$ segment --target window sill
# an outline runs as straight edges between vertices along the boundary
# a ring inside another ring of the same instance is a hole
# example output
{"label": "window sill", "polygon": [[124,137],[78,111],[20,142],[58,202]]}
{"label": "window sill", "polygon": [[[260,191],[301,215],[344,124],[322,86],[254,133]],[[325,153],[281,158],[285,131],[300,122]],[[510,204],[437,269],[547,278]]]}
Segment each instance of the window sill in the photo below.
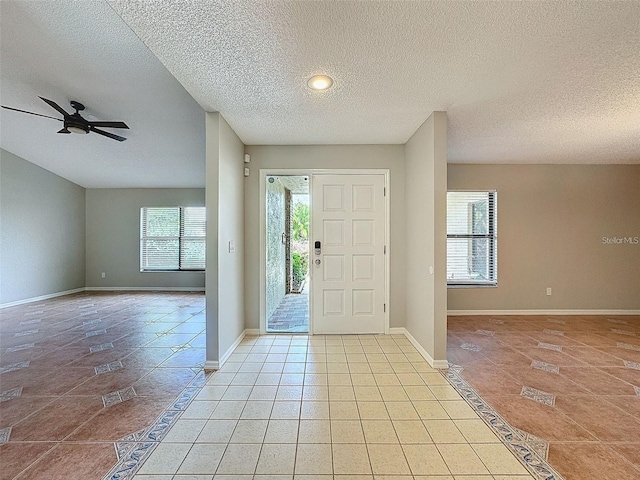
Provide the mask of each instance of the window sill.
{"label": "window sill", "polygon": [[205,273],[205,270],[140,270],[140,273]]}
{"label": "window sill", "polygon": [[451,288],[455,289],[460,288],[497,288],[497,283],[495,284],[452,284],[448,283],[446,288]]}

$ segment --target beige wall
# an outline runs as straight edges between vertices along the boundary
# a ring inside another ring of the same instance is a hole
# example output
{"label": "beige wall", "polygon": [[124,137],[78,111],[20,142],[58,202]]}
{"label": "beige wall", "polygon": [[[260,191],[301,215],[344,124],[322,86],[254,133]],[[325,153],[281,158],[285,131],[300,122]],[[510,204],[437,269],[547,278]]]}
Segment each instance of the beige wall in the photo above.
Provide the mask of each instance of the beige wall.
{"label": "beige wall", "polygon": [[[140,272],[140,208],[144,206],[204,206],[205,189],[86,189],[86,286],[91,289],[110,288],[204,288],[205,272]],[[102,271],[106,274],[105,279],[101,278]]]}
{"label": "beige wall", "polygon": [[259,169],[390,169],[390,218],[391,226],[389,251],[390,269],[390,299],[389,306],[391,327],[404,326],[405,309],[404,298],[404,227],[404,147],[400,145],[336,145],[334,146],[249,146],[245,149],[251,156],[251,174],[245,181],[245,290],[246,294],[245,307],[245,319],[246,328],[258,329],[260,312],[260,198]]}
{"label": "beige wall", "polygon": [[[406,265],[406,329],[424,348],[436,366],[445,366],[446,358],[446,304],[447,300],[446,279],[446,217],[447,153],[446,112],[434,112],[414,134],[405,145],[405,174],[406,178],[405,191],[406,213],[405,248],[408,253]],[[429,273],[432,266],[434,273]]]}
{"label": "beige wall", "polygon": [[[231,346],[244,330],[244,192],[243,161],[244,145],[219,113],[206,113],[206,195],[207,217],[207,256],[206,289],[207,368],[215,368],[225,360]],[[235,243],[235,252],[229,252],[229,242]]]}
{"label": "beige wall", "polygon": [[[219,192],[220,196],[218,223],[219,241],[218,270],[220,354],[225,355],[244,330],[244,247],[244,145],[222,116],[220,116]],[[235,245],[235,252],[229,252],[229,241]]]}
{"label": "beige wall", "polygon": [[[448,310],[558,310],[569,309],[584,310],[615,309],[640,310],[640,244],[603,244],[602,237],[640,237],[640,165],[448,165],[448,189],[496,189],[498,214],[498,288],[449,288],[448,293]],[[546,296],[546,287],[552,287],[552,296]]]}
{"label": "beige wall", "polygon": [[7,304],[36,297],[50,295],[84,287],[85,283],[85,189],[5,150],[0,151],[0,304]]}

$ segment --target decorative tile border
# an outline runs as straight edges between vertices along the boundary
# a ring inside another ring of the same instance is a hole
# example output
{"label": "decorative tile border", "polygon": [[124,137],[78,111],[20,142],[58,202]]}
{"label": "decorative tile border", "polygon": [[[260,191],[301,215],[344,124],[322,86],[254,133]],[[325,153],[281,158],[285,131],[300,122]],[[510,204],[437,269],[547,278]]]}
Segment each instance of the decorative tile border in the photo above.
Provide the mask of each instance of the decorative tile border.
{"label": "decorative tile border", "polygon": [[40,323],[42,319],[31,319],[33,320],[24,321],[20,322],[20,326],[33,324]]}
{"label": "decorative tile border", "polygon": [[21,362],[13,364],[8,365],[4,367],[0,367],[0,374],[6,373],[25,368],[29,367],[30,363],[30,361],[23,361],[25,362]]}
{"label": "decorative tile border", "polygon": [[189,343],[185,343],[187,344],[172,346],[174,347],[170,347],[173,352],[176,353],[176,352],[184,350],[193,348]]}
{"label": "decorative tile border", "polygon": [[638,370],[640,370],[640,363],[631,361],[624,360],[624,366],[627,368]]}
{"label": "decorative tile border", "polygon": [[616,334],[624,335],[629,336],[636,336],[635,332],[626,330],[612,328],[611,331],[612,332]]}
{"label": "decorative tile border", "polygon": [[127,388],[122,390],[116,391],[106,394],[102,396],[104,406],[107,407],[126,401],[138,395],[132,387]]}
{"label": "decorative tile border", "polygon": [[538,344],[538,348],[541,348],[559,352],[562,352],[562,347],[558,345],[543,342],[539,342]]}
{"label": "decorative tile border", "polygon": [[[156,448],[158,444],[157,442],[142,442],[129,445],[126,452],[121,452],[125,455],[108,474],[104,478],[104,480],[128,480],[132,479],[135,473],[143,462],[152,452]],[[117,448],[115,453],[118,453]]]}
{"label": "decorative tile border", "polygon": [[525,441],[529,445],[530,445],[539,456],[546,461],[548,460],[549,444],[547,441],[523,430],[513,427],[512,427]]}
{"label": "decorative tile border", "polygon": [[547,372],[552,373],[559,373],[559,367],[556,365],[536,360],[532,360],[531,367]]}
{"label": "decorative tile border", "polygon": [[551,323],[562,325],[565,325],[566,323],[566,321],[561,319],[547,318],[547,321]]}
{"label": "decorative tile border", "polygon": [[199,392],[201,388],[186,388],[180,395],[173,404],[170,408],[173,410],[177,410],[184,411],[191,402]]}
{"label": "decorative tile border", "polygon": [[441,370],[442,374],[463,398],[518,459],[536,480],[564,480],[561,476],[549,465],[543,455],[547,449],[539,442],[545,443],[543,440],[512,427],[485,401],[479,395],[454,369]]}
{"label": "decorative tile border", "polygon": [[106,329],[99,329],[101,330],[96,330],[87,332],[85,333],[85,337],[87,338],[99,335],[106,334]]}
{"label": "decorative tile border", "polygon": [[39,333],[39,329],[34,329],[36,330],[30,330],[16,333],[12,336],[17,337],[21,337]]}
{"label": "decorative tile border", "polygon": [[628,350],[639,351],[640,351],[640,346],[629,344],[618,342],[617,343],[617,347],[620,348]]}
{"label": "decorative tile border", "polygon": [[96,376],[97,375],[99,375],[113,371],[124,368],[120,360],[109,363],[101,365],[94,368]]}
{"label": "decorative tile border", "polygon": [[114,443],[114,447],[119,461],[107,474],[103,480],[131,480],[137,471],[165,436],[172,426],[180,417],[206,383],[206,375],[201,368],[198,374],[167,409],[148,427],[132,434],[126,436]]}
{"label": "decorative tile border", "polygon": [[525,398],[553,407],[555,404],[555,395],[533,388],[534,387],[523,386],[522,390],[520,395]]}
{"label": "decorative tile border", "polygon": [[2,445],[8,442],[10,437],[12,427],[8,427],[4,428],[0,428],[0,445]]}
{"label": "decorative tile border", "polygon": [[619,319],[607,318],[607,321],[611,323],[628,325],[627,324],[629,323],[625,320]]}
{"label": "decorative tile border", "polygon": [[6,391],[0,392],[0,403],[16,398],[20,397],[22,393],[23,387],[18,387]]}
{"label": "decorative tile border", "polygon": [[564,336],[564,332],[562,331],[550,329],[544,329],[543,332],[544,333],[552,335],[560,336]]}
{"label": "decorative tile border", "polygon": [[479,346],[474,344],[466,343],[462,343],[464,344],[460,345],[460,348],[471,351],[476,352],[480,352],[482,348]]}
{"label": "decorative tile border", "polygon": [[114,348],[114,347],[113,343],[109,342],[90,347],[90,353],[93,353]]}
{"label": "decorative tile border", "polygon": [[27,343],[29,344],[24,344],[12,347],[8,347],[6,350],[6,353],[10,353],[19,351],[32,348],[36,345],[33,343]]}
{"label": "decorative tile border", "polygon": [[477,334],[488,336],[494,336],[495,334],[495,332],[490,330],[478,329],[474,332]]}

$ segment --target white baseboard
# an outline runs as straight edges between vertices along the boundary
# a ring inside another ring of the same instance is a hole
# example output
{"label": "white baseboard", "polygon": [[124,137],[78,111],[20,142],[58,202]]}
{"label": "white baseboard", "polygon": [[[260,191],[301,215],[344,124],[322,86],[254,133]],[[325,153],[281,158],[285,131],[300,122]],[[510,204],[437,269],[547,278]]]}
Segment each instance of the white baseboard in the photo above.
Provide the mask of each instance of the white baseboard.
{"label": "white baseboard", "polygon": [[215,371],[219,370],[219,362],[217,361],[205,361],[204,368],[205,371]]}
{"label": "white baseboard", "polygon": [[422,355],[432,368],[439,369],[445,369],[449,368],[448,360],[434,360],[430,355],[418,341],[403,327],[395,327],[390,329],[390,334],[395,335],[401,334],[405,336],[418,351]]}
{"label": "white baseboard", "polygon": [[248,336],[260,336],[260,329],[245,329],[245,335]]}
{"label": "white baseboard", "polygon": [[236,348],[242,341],[243,339],[246,335],[246,330],[243,330],[239,336],[238,336],[234,342],[220,358],[218,364],[219,362],[219,367],[222,367]]}
{"label": "white baseboard", "polygon": [[480,316],[501,315],[589,315],[640,315],[640,310],[606,309],[559,309],[555,310],[535,309],[529,309],[525,310],[447,310],[447,316],[472,316],[476,315]]}
{"label": "white baseboard", "polygon": [[0,309],[24,304],[44,300],[61,296],[73,294],[82,292],[86,290],[84,287],[79,288],[45,295],[39,296],[2,304],[0,304]]}
{"label": "white baseboard", "polygon": [[83,290],[90,291],[163,291],[196,292],[201,292],[205,291],[205,287],[87,287]]}

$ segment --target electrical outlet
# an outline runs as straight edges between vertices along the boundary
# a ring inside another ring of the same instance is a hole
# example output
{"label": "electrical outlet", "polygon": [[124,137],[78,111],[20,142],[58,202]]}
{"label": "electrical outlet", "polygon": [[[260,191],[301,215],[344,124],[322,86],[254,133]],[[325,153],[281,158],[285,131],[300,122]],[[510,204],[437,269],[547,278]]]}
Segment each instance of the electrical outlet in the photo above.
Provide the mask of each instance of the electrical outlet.
{"label": "electrical outlet", "polygon": [[552,294],[552,289],[551,287],[547,287],[546,290],[546,294],[547,296],[551,296]]}
{"label": "electrical outlet", "polygon": [[106,278],[106,273],[104,272],[101,273],[101,278],[104,279]]}

